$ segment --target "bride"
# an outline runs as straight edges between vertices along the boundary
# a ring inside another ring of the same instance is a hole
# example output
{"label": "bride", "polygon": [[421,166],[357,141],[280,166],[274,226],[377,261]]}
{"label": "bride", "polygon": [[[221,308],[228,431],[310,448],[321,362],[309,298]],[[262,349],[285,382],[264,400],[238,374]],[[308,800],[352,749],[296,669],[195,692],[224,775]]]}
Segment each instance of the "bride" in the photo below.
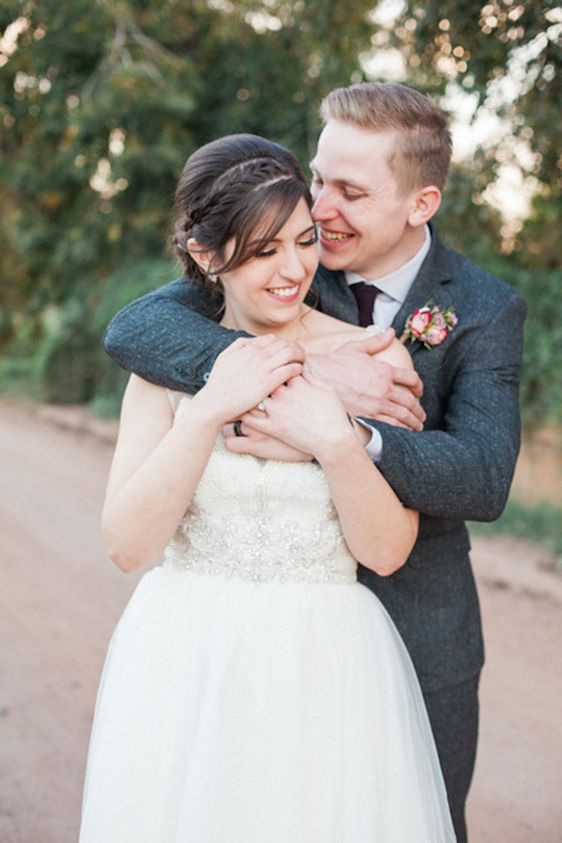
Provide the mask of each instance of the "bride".
{"label": "bride", "polygon": [[[174,239],[187,276],[214,289],[222,325],[249,333],[220,354],[203,389],[193,396],[173,393],[132,375],[124,397],[119,437],[108,484],[101,526],[109,555],[127,572],[164,560],[143,576],[113,635],[100,685],[87,768],[80,842],[87,843],[438,843],[454,840],[439,764],[416,676],[402,641],[378,599],[355,579],[357,560],[385,577],[405,563],[417,535],[417,514],[404,508],[363,448],[368,433],[348,416],[335,392],[308,376],[306,352],[329,352],[365,332],[313,310],[304,302],[318,262],[308,187],[294,156],[278,145],[250,135],[236,135],[207,144],[188,159],[176,195],[180,214]],[[269,462],[231,452],[221,431],[231,423],[239,436],[250,423],[314,458],[313,462]],[[385,354],[403,367],[405,351],[396,341]]]}

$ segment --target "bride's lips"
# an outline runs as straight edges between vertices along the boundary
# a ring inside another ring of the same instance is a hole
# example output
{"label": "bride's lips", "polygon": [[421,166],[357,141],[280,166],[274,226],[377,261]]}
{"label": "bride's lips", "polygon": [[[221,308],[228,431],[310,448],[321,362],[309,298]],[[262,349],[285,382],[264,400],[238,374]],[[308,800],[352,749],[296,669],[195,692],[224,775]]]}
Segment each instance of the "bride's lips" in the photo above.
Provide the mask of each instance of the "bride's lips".
{"label": "bride's lips", "polygon": [[291,303],[298,299],[300,291],[300,283],[295,285],[290,285],[267,288],[266,291],[271,298],[275,299],[276,302]]}
{"label": "bride's lips", "polygon": [[320,242],[322,247],[331,250],[339,249],[344,247],[356,236],[350,232],[326,229],[320,226]]}

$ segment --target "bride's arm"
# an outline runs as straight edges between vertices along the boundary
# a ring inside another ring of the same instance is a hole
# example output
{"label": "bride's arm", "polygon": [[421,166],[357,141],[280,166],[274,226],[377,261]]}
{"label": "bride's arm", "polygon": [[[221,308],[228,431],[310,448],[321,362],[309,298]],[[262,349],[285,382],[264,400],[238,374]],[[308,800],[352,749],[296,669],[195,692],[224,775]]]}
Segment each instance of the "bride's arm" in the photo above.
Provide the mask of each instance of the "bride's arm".
{"label": "bride's arm", "polygon": [[192,399],[186,411],[173,422],[173,415],[166,391],[132,375],[124,398],[119,437],[111,469],[102,516],[102,532],[109,555],[122,570],[131,571],[156,561],[170,540],[184,515],[208,461],[216,436],[224,424],[258,403],[262,397],[302,370],[302,365],[295,361],[295,350],[292,345],[269,336],[239,340],[218,357],[206,386]]}
{"label": "bride's arm", "polygon": [[[265,433],[254,424],[254,417],[250,415],[244,419],[240,438],[236,437],[231,425],[224,429],[227,447],[231,452],[251,454],[259,458],[291,462],[306,461],[312,459],[312,454],[303,452],[283,441]],[[350,349],[353,356],[359,354],[352,349],[361,344],[354,339],[357,335],[357,329],[342,332],[334,341],[341,343],[333,352],[334,338],[333,334],[323,338],[323,349],[319,348],[320,342],[314,345],[314,362],[311,373],[316,380],[317,363],[319,359],[326,358],[321,367],[322,373],[319,380],[326,385],[334,388],[345,406],[346,402],[346,392],[342,385],[342,370],[339,361],[332,375],[332,365],[339,348]],[[384,346],[373,354],[379,364],[378,372],[389,376],[393,372],[399,372],[416,377],[410,354],[400,342],[385,335]],[[354,394],[364,409],[356,408],[357,416],[365,419],[362,426],[357,424],[358,432],[362,431],[361,440],[365,446],[378,434],[368,424],[369,417],[366,409],[371,397],[368,392],[372,387],[372,380],[367,380],[361,390],[354,386]],[[378,419],[398,426],[412,427],[382,412]],[[404,405],[410,400],[412,407],[417,404],[417,400],[407,387],[403,388],[410,398],[400,398]],[[357,375],[352,364],[346,371],[347,381],[353,375],[356,385],[358,382]],[[368,339],[368,343],[380,339],[380,335]],[[420,407],[421,415],[418,419],[426,417]],[[307,351],[307,371],[310,357]],[[373,452],[369,450],[371,459],[374,459]],[[349,412],[355,412],[348,406]]]}
{"label": "bride's arm", "polygon": [[335,390],[302,378],[295,378],[286,386],[280,387],[266,403],[267,414],[254,411],[250,414],[256,427],[263,432],[281,439],[294,447],[312,454],[324,470],[330,487],[331,497],[338,514],[344,536],[350,550],[358,561],[383,576],[391,574],[405,563],[417,538],[418,517],[416,512],[405,509],[392,489],[364,450],[361,435],[356,432]]}
{"label": "bride's arm", "polygon": [[332,500],[337,511],[344,536],[351,552],[360,563],[382,576],[390,575],[405,563],[416,541],[418,528],[418,514],[404,507],[390,486],[373,463],[357,438],[353,441],[347,439],[332,443],[317,454],[317,458],[325,473],[329,484]]}
{"label": "bride's arm", "polygon": [[102,515],[102,534],[109,557],[124,571],[132,571],[156,561],[176,530],[187,508],[207,462],[223,418],[204,401],[197,401],[197,395],[174,425],[172,409],[166,390],[132,375],[124,396],[118,441],[111,468]]}

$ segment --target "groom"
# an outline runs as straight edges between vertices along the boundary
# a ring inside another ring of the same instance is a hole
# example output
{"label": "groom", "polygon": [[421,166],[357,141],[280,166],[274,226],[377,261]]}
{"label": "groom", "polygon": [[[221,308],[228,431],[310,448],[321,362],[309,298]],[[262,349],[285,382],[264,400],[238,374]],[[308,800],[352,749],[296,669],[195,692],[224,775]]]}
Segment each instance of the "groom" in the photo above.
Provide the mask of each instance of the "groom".
{"label": "groom", "polygon": [[[335,385],[351,413],[373,420],[369,452],[405,505],[421,512],[419,538],[407,564],[388,579],[361,568],[359,579],[379,596],[396,624],[413,659],[424,694],[445,779],[458,842],[466,841],[465,803],[474,767],[478,724],[478,685],[483,656],[479,606],[468,554],[470,546],[464,521],[497,519],[505,504],[519,447],[518,383],[525,304],[511,288],[441,243],[431,219],[437,211],[449,164],[451,141],[444,114],[426,97],[402,85],[370,83],[335,90],[321,103],[324,126],[312,166],[313,215],[320,228],[321,265],[314,284],[321,310],[353,323],[391,325],[400,337],[410,315],[430,302],[442,312],[452,307],[458,324],[433,331],[428,340],[409,343],[417,376],[369,357],[390,341],[388,334],[309,360],[313,373]],[[204,292],[180,279],[138,300],[116,316],[105,335],[106,350],[119,364],[163,385],[192,392],[199,389],[217,354],[237,336],[206,319],[212,310]],[[275,441],[266,441],[245,425],[245,437],[235,440],[236,449],[275,459]],[[424,315],[415,324],[424,328]]]}

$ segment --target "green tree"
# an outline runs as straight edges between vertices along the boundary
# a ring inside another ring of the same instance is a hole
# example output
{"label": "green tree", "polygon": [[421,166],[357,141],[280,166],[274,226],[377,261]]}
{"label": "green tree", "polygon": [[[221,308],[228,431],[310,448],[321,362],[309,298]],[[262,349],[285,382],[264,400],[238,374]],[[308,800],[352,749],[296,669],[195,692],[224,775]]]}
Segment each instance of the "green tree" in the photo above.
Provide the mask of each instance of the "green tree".
{"label": "green tree", "polygon": [[[370,46],[372,0],[344,0],[336,5],[320,0],[270,0],[267,4],[242,0],[117,0],[113,3],[92,3],[88,0],[5,0],[0,9],[0,126],[0,209],[4,224],[1,238],[0,337],[25,336],[25,353],[31,340],[40,343],[41,368],[51,400],[71,380],[60,367],[71,358],[76,362],[74,386],[65,392],[66,400],[82,400],[96,389],[96,376],[90,364],[99,335],[94,315],[119,267],[137,273],[144,257],[163,255],[172,225],[173,191],[184,161],[194,148],[222,134],[250,130],[287,144],[307,163],[316,138],[318,101],[330,88],[362,77],[358,56]],[[130,298],[145,289],[145,277],[128,286]],[[85,392],[79,392],[81,366],[89,371]],[[56,304],[59,318],[44,320],[42,314]],[[46,343],[40,336],[46,325]]]}
{"label": "green tree", "polygon": [[562,13],[559,5],[549,0],[484,0],[478,4],[448,0],[438,3],[425,3],[418,0],[406,0],[403,12],[395,29],[393,42],[400,47],[406,63],[407,78],[416,86],[441,97],[444,107],[457,88],[474,96],[474,117],[482,107],[489,108],[502,119],[505,130],[499,138],[477,154],[474,163],[484,181],[489,183],[495,178],[500,164],[513,162],[536,181],[538,195],[534,204],[532,216],[536,220],[516,242],[522,260],[536,263],[538,255],[546,255],[538,243],[543,235],[545,222],[559,223],[562,192],[562,175],[559,145],[562,123],[560,104],[562,100],[562,78],[556,71],[562,63]]}
{"label": "green tree", "polygon": [[9,223],[7,231],[9,258],[4,260],[5,269],[18,265],[18,272],[9,271],[1,302],[5,306],[24,300],[39,312],[48,302],[65,300],[86,282],[88,291],[125,257],[160,253],[170,227],[173,190],[183,162],[194,147],[226,132],[253,131],[288,143],[306,161],[316,132],[318,99],[331,87],[360,77],[357,54],[369,45],[373,25],[369,17],[371,0],[325,4],[322,0],[258,3],[242,0],[238,3],[167,0],[127,0],[98,4],[80,0],[70,4],[62,0],[7,0],[0,12],[0,26],[4,33],[0,62],[2,66],[0,119],[4,129],[0,147],[1,203]]}
{"label": "green tree", "polygon": [[[61,301],[80,286],[81,280],[102,277],[123,253],[137,254],[161,248],[163,232],[169,218],[169,197],[189,140],[184,125],[193,108],[194,74],[190,60],[178,57],[144,31],[128,16],[128,7],[122,4],[61,3],[54,0],[26,4],[17,47],[4,68],[2,119],[6,131],[3,136],[0,165],[13,220],[11,245],[25,271],[32,301],[39,309],[48,301]],[[153,2],[154,14],[163,3]]]}

